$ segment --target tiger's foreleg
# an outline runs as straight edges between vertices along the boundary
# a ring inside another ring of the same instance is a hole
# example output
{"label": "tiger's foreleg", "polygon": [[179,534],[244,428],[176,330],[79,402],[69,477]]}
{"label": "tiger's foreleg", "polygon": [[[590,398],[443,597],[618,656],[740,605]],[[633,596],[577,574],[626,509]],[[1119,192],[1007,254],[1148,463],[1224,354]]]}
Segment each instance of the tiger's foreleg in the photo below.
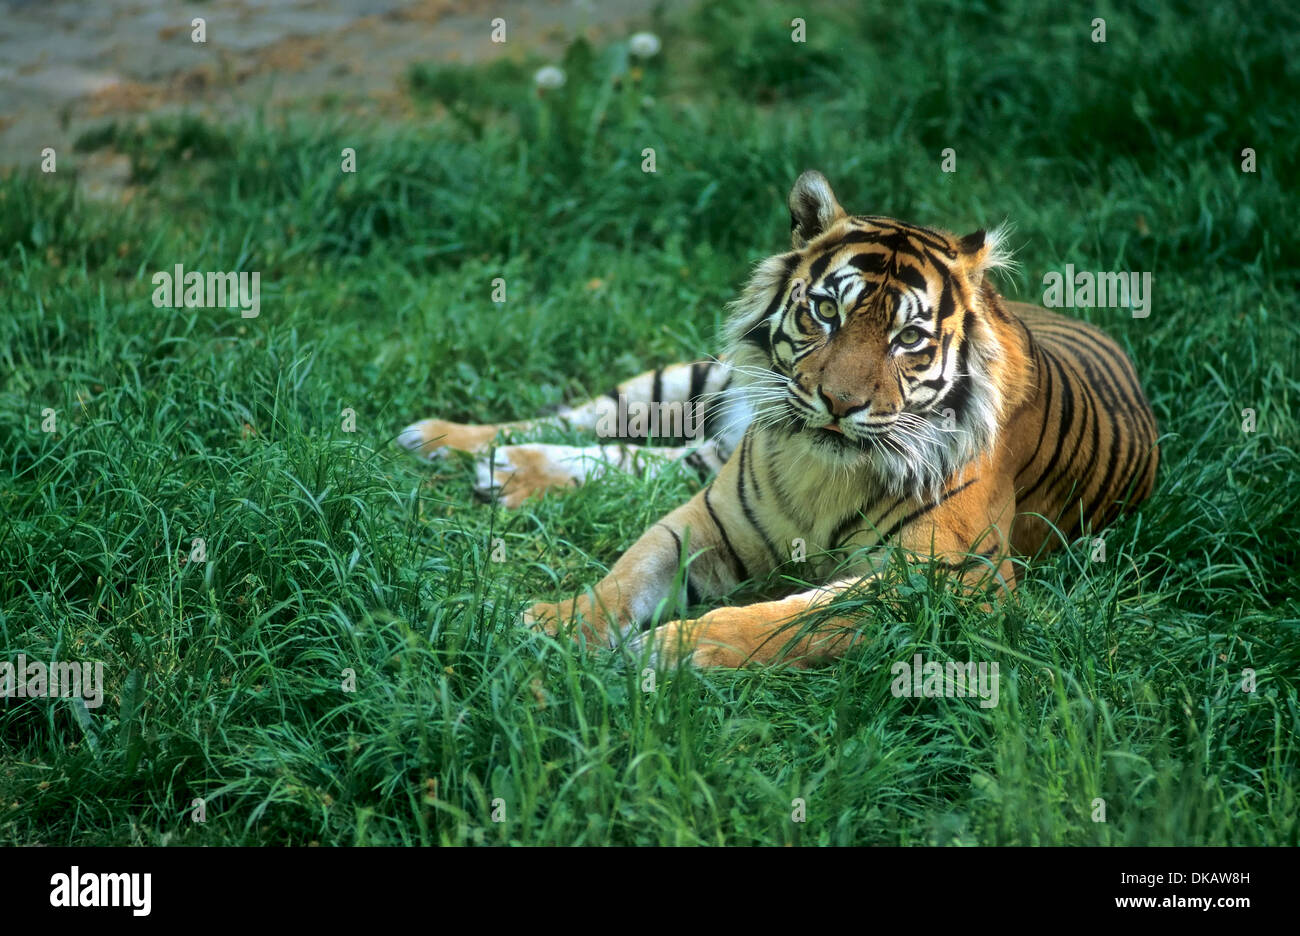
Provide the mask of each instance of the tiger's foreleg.
{"label": "tiger's foreleg", "polygon": [[857,622],[843,615],[817,615],[838,595],[877,576],[847,578],[772,601],[716,609],[694,620],[675,620],[634,638],[629,648],[635,653],[651,646],[650,661],[652,666],[673,667],[686,662],[698,667],[741,667],[749,664],[783,662],[799,670],[827,664],[851,649],[860,639]]}
{"label": "tiger's foreleg", "polygon": [[[739,507],[713,495],[711,485],[647,530],[616,562],[607,576],[587,593],[559,603],[542,602],[525,611],[522,623],[554,635],[574,624],[573,635],[582,634],[587,640],[612,646],[653,618],[660,608],[673,611],[709,598],[718,597],[751,578],[769,573],[773,566],[767,554],[737,541],[727,532],[743,528],[743,518],[738,515]],[[734,468],[734,460],[723,469],[724,474]],[[683,575],[679,575],[684,559],[688,561]]]}
{"label": "tiger's foreleg", "polygon": [[[827,607],[835,597],[860,585],[876,582],[887,586],[889,574],[881,562],[883,552],[865,560],[861,573],[773,601],[715,609],[694,620],[673,620],[633,640],[634,651],[650,646],[653,665],[670,666],[686,663],[702,667],[739,667],[754,663],[782,662],[799,669],[825,665],[842,655],[858,642],[862,632],[853,612],[836,614]],[[913,563],[931,563],[957,579],[961,588],[970,592],[1009,591],[1015,584],[1014,569],[1008,557],[1009,527],[1015,512],[1007,481],[977,480],[966,490],[926,511],[923,504],[907,508],[918,520],[902,527],[896,543]]]}

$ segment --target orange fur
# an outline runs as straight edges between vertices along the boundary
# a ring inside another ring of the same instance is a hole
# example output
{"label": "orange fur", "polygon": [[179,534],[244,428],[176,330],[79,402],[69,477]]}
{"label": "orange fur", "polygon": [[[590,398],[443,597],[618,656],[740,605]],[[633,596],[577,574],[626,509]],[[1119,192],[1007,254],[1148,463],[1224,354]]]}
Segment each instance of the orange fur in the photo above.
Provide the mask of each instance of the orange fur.
{"label": "orange fur", "polygon": [[[729,358],[768,390],[744,440],[708,487],[650,529],[590,592],[562,605],[539,603],[526,612],[525,621],[555,634],[571,619],[589,639],[614,644],[626,636],[664,665],[733,666],[781,660],[798,667],[826,663],[856,643],[855,622],[839,617],[799,631],[794,625],[844,590],[882,575],[884,547],[899,546],[914,560],[938,563],[965,587],[1006,591],[1016,584],[1010,557],[1060,545],[1047,516],[1068,536],[1094,529],[1150,494],[1158,463],[1155,422],[1128,358],[1097,329],[1037,308],[1003,301],[985,275],[1006,261],[997,233],[958,237],[884,218],[846,215],[820,175],[802,176],[790,195],[793,251],[763,262],[732,311]],[[680,555],[697,554],[686,577],[694,593],[705,598],[781,570],[834,583],[771,601],[721,608],[632,636],[671,594]],[[795,567],[789,545],[806,543],[807,563]],[[791,399],[773,405],[771,386],[782,384]]]}
{"label": "orange fur", "polygon": [[[883,580],[892,547],[951,576],[961,588],[1002,593],[1016,587],[1012,556],[1034,554],[1101,527],[1151,494],[1159,461],[1155,420],[1129,360],[1114,342],[1093,326],[1000,297],[987,275],[1009,263],[1000,230],[961,237],[879,216],[849,216],[819,173],[804,173],[790,194],[792,250],[761,262],[730,311],[727,361],[676,366],[639,376],[608,395],[565,412],[564,422],[593,428],[621,396],[695,402],[704,390],[742,400],[747,431],[712,451],[729,456],[706,488],[651,527],[588,592],[566,601],[535,603],[522,617],[526,625],[613,646],[627,638],[661,665],[733,666],[781,661],[800,668],[831,662],[861,639],[861,622],[843,613],[800,627],[844,591]],[[776,572],[823,584],[772,600],[716,609],[638,634],[662,609],[718,597],[739,585],[770,580]],[[511,449],[511,470],[493,477],[507,505],[576,481],[554,455]],[[469,427],[428,419],[406,431],[403,441],[482,451],[504,426]]]}

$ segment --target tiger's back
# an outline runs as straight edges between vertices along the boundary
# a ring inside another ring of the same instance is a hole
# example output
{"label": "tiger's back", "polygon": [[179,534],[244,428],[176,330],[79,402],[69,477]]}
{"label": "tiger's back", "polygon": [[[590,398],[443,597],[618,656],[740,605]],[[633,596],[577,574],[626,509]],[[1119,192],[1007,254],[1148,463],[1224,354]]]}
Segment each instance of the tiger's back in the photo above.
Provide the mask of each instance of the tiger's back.
{"label": "tiger's back", "polygon": [[1156,420],[1129,357],[1107,334],[1083,321],[1023,303],[1005,302],[1004,308],[1026,328],[1035,390],[1008,425],[1006,442],[1019,458],[1015,482],[1018,514],[1011,543],[1019,553],[1029,554],[1061,544],[1052,526],[1067,540],[1086,530],[1098,531],[1126,507],[1142,502],[1153,491],[1159,460]]}

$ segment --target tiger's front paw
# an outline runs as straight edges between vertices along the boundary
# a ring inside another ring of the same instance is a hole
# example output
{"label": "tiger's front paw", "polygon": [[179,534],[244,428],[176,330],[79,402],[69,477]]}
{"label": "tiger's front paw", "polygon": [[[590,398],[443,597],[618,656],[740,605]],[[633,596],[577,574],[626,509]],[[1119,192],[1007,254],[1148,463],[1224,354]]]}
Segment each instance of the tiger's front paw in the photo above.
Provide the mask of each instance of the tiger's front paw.
{"label": "tiger's front paw", "polygon": [[[687,665],[702,668],[738,668],[757,663],[772,663],[782,659],[782,649],[794,633],[788,629],[789,607],[780,601],[750,605],[715,609],[697,619],[673,621],[638,636],[630,642],[629,649],[636,654],[650,648],[649,665],[669,669]],[[795,659],[787,662],[796,668],[804,668],[806,661]]]}
{"label": "tiger's front paw", "polygon": [[[521,613],[520,625],[526,628],[542,632],[550,636],[558,636],[565,620],[571,619],[572,613],[572,601],[558,603],[538,602]],[[567,615],[564,605],[570,605]]]}
{"label": "tiger's front paw", "polygon": [[453,450],[476,454],[487,452],[497,435],[500,427],[493,425],[466,425],[438,419],[424,419],[403,429],[396,439],[397,444],[429,460],[438,458]]}
{"label": "tiger's front paw", "polygon": [[520,625],[556,637],[567,634],[575,641],[581,636],[589,642],[612,647],[619,630],[610,627],[609,615],[597,608],[588,595],[584,595],[557,603],[539,602],[526,609],[521,616]]}
{"label": "tiger's front paw", "polygon": [[716,647],[699,647],[699,640],[708,629],[705,619],[687,621],[676,620],[637,635],[628,642],[627,649],[635,657],[641,657],[649,649],[648,664],[654,669],[674,669],[687,665],[700,667],[729,665],[735,667],[743,665],[744,660],[738,659],[729,663],[722,662],[715,654]]}

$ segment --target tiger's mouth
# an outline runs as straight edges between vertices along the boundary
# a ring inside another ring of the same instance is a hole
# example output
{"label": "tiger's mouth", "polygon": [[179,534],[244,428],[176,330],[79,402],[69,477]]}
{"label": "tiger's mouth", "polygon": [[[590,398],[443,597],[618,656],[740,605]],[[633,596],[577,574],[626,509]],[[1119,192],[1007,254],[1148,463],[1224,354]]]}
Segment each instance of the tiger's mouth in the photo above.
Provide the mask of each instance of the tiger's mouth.
{"label": "tiger's mouth", "polygon": [[809,429],[815,444],[836,449],[859,449],[863,447],[863,443],[850,438],[842,433],[822,427],[815,429]]}
{"label": "tiger's mouth", "polygon": [[790,431],[804,436],[819,449],[835,453],[860,453],[872,451],[881,447],[898,448],[898,420],[875,426],[837,421],[831,423],[819,424],[803,413],[792,411],[789,426]]}
{"label": "tiger's mouth", "polygon": [[835,450],[862,450],[870,446],[870,437],[860,433],[853,427],[846,428],[838,424],[831,424],[816,426],[801,418],[799,422],[800,431],[811,439],[816,445],[829,447]]}
{"label": "tiger's mouth", "polygon": [[770,423],[793,436],[798,436],[808,441],[818,450],[837,455],[862,454],[877,448],[882,444],[889,445],[895,434],[895,423],[876,428],[840,421],[829,423],[813,421],[826,417],[813,415],[800,407],[797,403],[786,401],[783,414]]}

